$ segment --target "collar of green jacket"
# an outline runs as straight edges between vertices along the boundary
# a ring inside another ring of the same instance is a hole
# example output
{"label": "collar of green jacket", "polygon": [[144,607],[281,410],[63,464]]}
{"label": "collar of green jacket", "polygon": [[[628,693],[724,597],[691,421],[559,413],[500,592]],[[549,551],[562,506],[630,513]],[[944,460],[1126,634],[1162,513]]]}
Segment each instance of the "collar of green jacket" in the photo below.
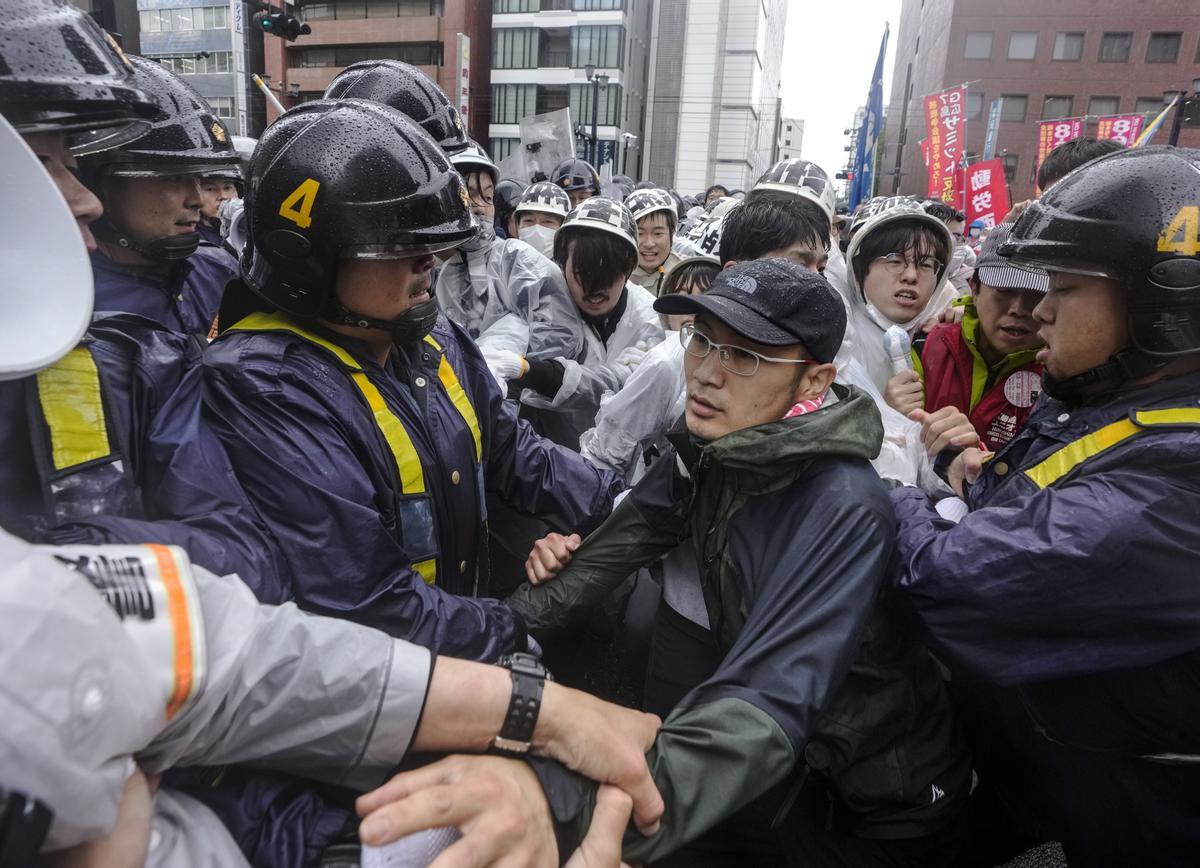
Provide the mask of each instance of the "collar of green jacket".
{"label": "collar of green jacket", "polygon": [[855,387],[833,384],[830,390],[838,399],[813,412],[736,431],[707,444],[702,449],[701,456],[710,455],[713,462],[737,472],[745,480],[761,477],[762,482],[774,482],[787,469],[820,456],[839,456],[870,460],[878,456],[882,445],[883,429],[880,413],[873,399]]}
{"label": "collar of green jacket", "polygon": [[989,378],[994,381],[1004,374],[1018,369],[1035,361],[1038,349],[1025,350],[1006,355],[997,365],[989,368],[979,347],[979,333],[981,325],[977,311],[972,303],[964,304],[964,315],[961,325],[961,332],[965,343],[974,358],[985,370],[995,375]]}

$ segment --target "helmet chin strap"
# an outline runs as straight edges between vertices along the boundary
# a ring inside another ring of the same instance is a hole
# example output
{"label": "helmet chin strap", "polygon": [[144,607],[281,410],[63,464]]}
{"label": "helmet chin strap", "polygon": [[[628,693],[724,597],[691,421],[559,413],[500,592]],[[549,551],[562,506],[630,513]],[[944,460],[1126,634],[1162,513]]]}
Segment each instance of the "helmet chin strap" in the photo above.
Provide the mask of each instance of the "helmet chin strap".
{"label": "helmet chin strap", "polygon": [[1129,381],[1147,376],[1164,367],[1170,360],[1153,358],[1130,345],[1114,353],[1106,362],[1075,375],[1060,379],[1044,371],[1042,377],[1043,389],[1052,398],[1074,404],[1084,403],[1089,396],[1086,391],[1096,386],[1108,386],[1115,389]]}
{"label": "helmet chin strap", "polygon": [[107,218],[102,218],[93,225],[93,232],[103,240],[139,254],[154,262],[171,262],[184,260],[195,252],[200,242],[200,235],[196,232],[163,236],[144,243],[139,243],[118,228]]}
{"label": "helmet chin strap", "polygon": [[353,327],[376,329],[391,332],[396,343],[405,347],[417,344],[430,334],[437,321],[439,310],[436,299],[432,297],[427,301],[411,307],[393,320],[383,320],[354,312],[335,298],[331,300],[329,312],[324,316],[328,321]]}

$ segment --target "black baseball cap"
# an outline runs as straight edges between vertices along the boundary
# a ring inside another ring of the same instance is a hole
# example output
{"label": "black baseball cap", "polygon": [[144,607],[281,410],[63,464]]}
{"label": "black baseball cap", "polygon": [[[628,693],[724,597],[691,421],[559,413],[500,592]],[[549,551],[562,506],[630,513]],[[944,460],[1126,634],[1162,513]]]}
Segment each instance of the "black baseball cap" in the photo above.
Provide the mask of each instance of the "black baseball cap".
{"label": "black baseball cap", "polygon": [[823,363],[832,362],[842,343],[846,328],[846,312],[844,304],[825,278],[785,259],[763,259],[736,264],[720,272],[707,292],[699,296],[676,294],[660,297],[653,304],[657,312],[669,315],[707,313],[746,338],[769,347],[802,343],[811,358]]}

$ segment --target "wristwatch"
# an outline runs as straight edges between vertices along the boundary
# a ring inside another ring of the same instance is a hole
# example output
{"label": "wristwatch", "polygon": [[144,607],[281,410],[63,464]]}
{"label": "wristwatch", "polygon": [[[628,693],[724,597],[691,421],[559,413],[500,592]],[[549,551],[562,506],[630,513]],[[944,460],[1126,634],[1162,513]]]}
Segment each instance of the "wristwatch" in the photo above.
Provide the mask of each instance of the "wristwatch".
{"label": "wristwatch", "polygon": [[524,754],[529,752],[538,718],[545,680],[554,680],[536,656],[526,653],[514,653],[500,658],[498,664],[510,670],[512,681],[512,692],[504,723],[498,735],[493,739],[492,747],[505,753]]}

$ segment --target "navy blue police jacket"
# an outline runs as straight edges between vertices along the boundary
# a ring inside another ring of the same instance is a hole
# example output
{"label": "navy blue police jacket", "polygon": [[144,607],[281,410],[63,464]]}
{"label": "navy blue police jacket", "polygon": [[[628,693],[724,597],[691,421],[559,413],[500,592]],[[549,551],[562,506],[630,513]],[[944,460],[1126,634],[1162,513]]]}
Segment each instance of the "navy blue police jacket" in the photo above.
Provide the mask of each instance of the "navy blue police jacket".
{"label": "navy blue police jacket", "polygon": [[1039,797],[1072,865],[1193,865],[1200,850],[1200,372],[1177,376],[1076,407],[1045,398],[1021,432],[989,462],[967,495],[971,511],[958,525],[941,518],[922,492],[906,487],[891,494],[898,519],[898,569],[893,577],[926,625],[936,649],[950,665],[992,691],[989,742],[1000,747],[1003,762],[1023,776],[1021,798]]}
{"label": "navy blue police jacket", "polygon": [[487,598],[486,493],[493,492],[520,512],[544,519],[554,530],[588,532],[608,515],[621,478],[538,436],[501,393],[478,348],[462,329],[441,316],[431,336],[416,349],[394,348],[386,365],[379,365],[362,341],[283,317],[269,322],[244,320],[224,332],[205,352],[205,415],[228,452],[240,482],[280,545],[294,574],[282,598],[256,587],[265,602],[293,600],[304,609],[367,624],[441,653],[487,661],[524,647],[524,627],[506,603]]}

